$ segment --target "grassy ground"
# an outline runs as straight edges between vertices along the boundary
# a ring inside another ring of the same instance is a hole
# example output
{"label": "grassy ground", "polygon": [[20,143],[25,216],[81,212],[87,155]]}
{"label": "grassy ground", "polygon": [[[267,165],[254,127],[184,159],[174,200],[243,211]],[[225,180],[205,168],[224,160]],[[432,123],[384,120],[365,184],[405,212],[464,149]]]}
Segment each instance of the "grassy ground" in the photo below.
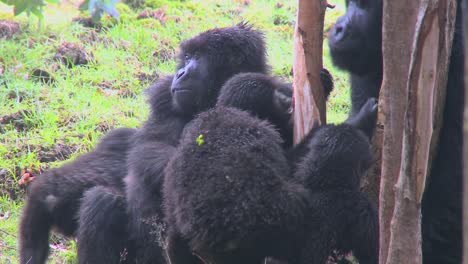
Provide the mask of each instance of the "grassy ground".
{"label": "grassy ground", "polygon": [[[173,72],[175,66],[174,57],[178,43],[183,39],[215,26],[228,26],[243,20],[248,21],[266,32],[269,58],[274,73],[290,79],[292,59],[292,38],[296,1],[282,0],[209,0],[185,1],[151,0],[117,4],[121,15],[119,22],[109,18],[104,19],[100,28],[88,28],[71,20],[78,15],[77,2],[62,0],[60,4],[46,7],[44,24],[39,27],[36,19],[23,16],[13,18],[11,8],[0,4],[0,19],[8,19],[8,31],[1,30],[6,21],[0,21],[0,263],[17,263],[17,223],[24,197],[24,189],[18,186],[18,181],[25,169],[35,175],[91,149],[101,135],[110,129],[122,126],[138,126],[146,117],[148,110],[142,90],[150,83],[162,75]],[[328,104],[328,117],[330,122],[338,122],[344,119],[349,107],[349,91],[347,85],[347,76],[333,67],[325,44],[324,62],[335,78],[335,89]],[[76,263],[74,242],[54,235],[51,245],[51,263]],[[327,29],[345,9],[340,1],[336,8],[327,12],[326,25]],[[58,58],[78,56],[77,61],[89,61],[86,65],[70,67]],[[152,18],[137,18],[144,8],[151,8]],[[79,48],[84,54],[70,54],[69,48]],[[39,69],[51,74],[51,79],[41,78],[45,74]],[[12,21],[19,23],[19,32],[15,27]],[[8,38],[1,39],[2,35],[13,35]]]}

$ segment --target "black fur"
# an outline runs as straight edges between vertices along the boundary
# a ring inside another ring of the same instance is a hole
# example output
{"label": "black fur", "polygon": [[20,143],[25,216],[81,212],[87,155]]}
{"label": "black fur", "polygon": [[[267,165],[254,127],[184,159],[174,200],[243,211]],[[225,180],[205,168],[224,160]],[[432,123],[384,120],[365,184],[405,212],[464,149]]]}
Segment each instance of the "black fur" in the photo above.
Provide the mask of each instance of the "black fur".
{"label": "black fur", "polygon": [[48,240],[50,231],[53,229],[67,236],[75,236],[78,225],[77,217],[80,201],[84,192],[97,185],[123,190],[123,180],[126,173],[126,159],[131,137],[135,134],[135,129],[121,128],[109,132],[101,141],[92,152],[84,154],[60,167],[52,169],[38,177],[31,184],[28,195],[27,201],[24,207],[19,228],[20,254],[20,264],[31,263],[37,264],[45,263],[48,255],[49,244]]}
{"label": "black fur", "polygon": [[[458,4],[455,31],[449,68],[447,90],[443,120],[438,149],[426,186],[422,204],[422,234],[423,260],[424,264],[441,263],[460,263],[462,252],[462,215],[461,211],[462,183],[462,117],[464,101],[464,87],[463,83],[464,69],[464,56],[462,34],[462,18],[461,5],[462,1],[458,0]],[[350,72],[351,76],[351,93],[352,105],[351,118],[365,101],[370,97],[377,97],[382,81],[382,40],[381,36],[382,0],[368,1],[349,0],[347,13],[339,18],[330,35],[330,49],[333,60],[336,65]]]}
{"label": "black fur", "polygon": [[[285,148],[291,147],[293,142],[292,109],[292,85],[283,81],[279,78],[260,73],[240,73],[229,79],[223,86],[217,101],[217,105],[233,107],[247,111],[261,119],[270,121],[279,131]],[[323,87],[324,86],[326,99],[333,89],[333,77],[326,69],[322,69],[320,74]]]}
{"label": "black fur", "polygon": [[215,105],[221,87],[228,78],[240,72],[259,72],[266,73],[268,69],[266,63],[264,42],[262,33],[252,29],[248,24],[240,24],[236,26],[209,30],[183,42],[180,47],[181,51],[178,66],[174,76],[164,78],[149,88],[151,111],[150,117],[134,137],[134,146],[130,152],[128,160],[128,175],[126,179],[127,207],[130,239],[135,242],[137,263],[156,263],[164,261],[164,253],[161,249],[165,241],[162,236],[165,226],[162,220],[161,198],[161,189],[163,178],[163,171],[177,144],[184,126],[199,112]]}
{"label": "black fur", "polygon": [[458,3],[455,32],[450,60],[445,107],[443,114],[443,124],[439,138],[438,150],[432,165],[432,169],[427,182],[422,204],[422,230],[423,264],[429,264],[443,263],[452,264],[462,263],[462,191],[463,159],[462,155],[463,141],[463,122],[464,96],[464,63],[465,57],[463,43],[461,1],[457,1]]}
{"label": "black fur", "polygon": [[[127,217],[125,203],[125,197],[120,190],[113,190],[109,188],[101,186],[97,186],[86,191],[81,202],[79,214],[79,226],[77,235],[78,245],[78,259],[80,264],[102,263],[102,256],[106,256],[106,263],[124,263],[134,257],[130,255],[134,252],[129,242],[126,228],[127,224]],[[122,249],[118,252],[114,249]],[[92,252],[87,249],[93,248]]]}
{"label": "black fur", "polygon": [[334,64],[350,73],[351,91],[351,116],[358,113],[369,97],[378,98],[382,79],[382,69],[383,65],[382,58],[382,0],[369,0],[363,1],[347,0],[347,12],[337,20],[329,35],[329,39],[330,53]]}
{"label": "black fur", "polygon": [[[377,263],[378,251],[378,223],[376,209],[359,190],[359,178],[368,168],[372,160],[368,138],[356,126],[365,122],[357,122],[352,124],[330,125],[315,128],[300,146],[304,151],[291,151],[290,155],[297,155],[290,164],[281,146],[282,138],[270,123],[253,117],[246,112],[223,106],[219,106],[201,114],[187,126],[176,152],[167,166],[164,187],[165,208],[168,223],[173,223],[169,226],[168,251],[173,264],[192,263],[194,253],[210,263],[260,263],[267,255],[291,263],[324,263],[334,249],[346,252],[353,250],[362,263]],[[364,106],[360,116],[366,119],[375,115],[377,109],[376,100],[372,99]]]}

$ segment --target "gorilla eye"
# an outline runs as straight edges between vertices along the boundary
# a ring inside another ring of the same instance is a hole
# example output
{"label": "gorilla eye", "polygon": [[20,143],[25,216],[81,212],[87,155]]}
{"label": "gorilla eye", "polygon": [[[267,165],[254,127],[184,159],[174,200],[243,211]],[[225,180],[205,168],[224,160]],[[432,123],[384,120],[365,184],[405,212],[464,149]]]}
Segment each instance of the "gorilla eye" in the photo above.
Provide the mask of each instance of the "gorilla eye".
{"label": "gorilla eye", "polygon": [[190,60],[191,58],[192,57],[188,54],[185,54],[184,57],[186,61]]}

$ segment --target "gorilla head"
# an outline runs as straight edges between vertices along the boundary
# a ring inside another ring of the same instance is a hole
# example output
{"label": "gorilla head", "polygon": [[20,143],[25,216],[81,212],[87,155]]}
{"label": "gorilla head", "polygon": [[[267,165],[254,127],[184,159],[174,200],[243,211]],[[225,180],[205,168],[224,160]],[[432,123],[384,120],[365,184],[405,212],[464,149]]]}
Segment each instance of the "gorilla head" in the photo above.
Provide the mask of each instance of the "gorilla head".
{"label": "gorilla head", "polygon": [[245,23],[241,23],[235,26],[227,28],[217,28],[206,31],[194,37],[184,41],[180,46],[179,62],[174,76],[172,81],[171,90],[174,106],[177,111],[185,115],[192,115],[214,105],[218,94],[221,87],[227,79],[237,73],[244,72],[267,72],[265,50],[263,38],[263,34],[259,31],[253,30],[251,26]]}
{"label": "gorilla head", "polygon": [[381,68],[382,60],[381,42],[382,42],[381,32],[382,24],[382,0],[346,0],[347,12],[337,20],[329,36],[329,43],[332,59],[335,65],[354,74],[361,75]]}

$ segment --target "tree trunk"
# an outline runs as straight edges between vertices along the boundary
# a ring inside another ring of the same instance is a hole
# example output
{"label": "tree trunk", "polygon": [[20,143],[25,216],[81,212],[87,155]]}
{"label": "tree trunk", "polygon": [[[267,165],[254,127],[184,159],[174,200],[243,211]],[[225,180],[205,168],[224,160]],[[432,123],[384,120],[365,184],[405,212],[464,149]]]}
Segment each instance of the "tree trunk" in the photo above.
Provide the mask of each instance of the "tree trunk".
{"label": "tree trunk", "polygon": [[383,112],[384,133],[382,159],[382,173],[380,203],[380,263],[421,263],[421,201],[427,174],[430,170],[430,165],[440,126],[447,79],[448,63],[453,35],[456,7],[455,0],[423,0],[417,1],[395,0],[384,1],[383,36],[384,74],[381,101]]}
{"label": "tree trunk", "polygon": [[294,36],[293,79],[293,84],[294,128],[294,142],[297,143],[310,131],[314,124],[326,124],[326,107],[324,93],[320,80],[320,72],[322,68],[322,56],[323,34],[324,17],[327,4],[327,0],[298,0],[298,4],[297,19]]}
{"label": "tree trunk", "polygon": [[463,252],[463,263],[468,264],[468,206],[468,166],[466,161],[468,161],[468,102],[468,83],[468,57],[465,55],[468,54],[468,1],[463,1],[463,16],[464,34],[465,56],[465,99],[464,122],[464,151],[463,160],[465,165],[464,168],[464,181],[463,192],[464,196],[463,201],[463,219],[465,219],[463,222],[464,245]]}

